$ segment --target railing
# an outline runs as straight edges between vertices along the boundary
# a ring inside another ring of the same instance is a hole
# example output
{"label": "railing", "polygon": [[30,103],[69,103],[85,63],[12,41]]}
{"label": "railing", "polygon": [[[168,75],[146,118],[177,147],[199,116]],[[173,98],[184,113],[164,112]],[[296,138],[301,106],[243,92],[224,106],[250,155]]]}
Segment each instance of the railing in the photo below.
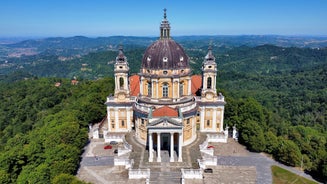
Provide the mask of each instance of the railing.
{"label": "railing", "polygon": [[216,166],[217,164],[217,157],[209,156],[206,157],[202,159],[199,159],[197,160],[200,167],[200,168],[205,169],[207,165],[208,166]]}
{"label": "railing", "polygon": [[126,140],[122,141],[125,143],[123,143],[124,147],[123,149],[118,149],[118,156],[120,156],[128,153],[132,151],[132,145],[129,145]]}
{"label": "railing", "polygon": [[203,150],[207,148],[208,144],[208,137],[203,143],[199,145],[200,150]]}
{"label": "railing", "polygon": [[136,109],[137,109],[144,112],[149,112],[151,108],[149,107],[137,104],[135,104]]}
{"label": "railing", "polygon": [[[218,101],[221,102],[225,102],[224,96],[220,93],[219,93],[217,97]],[[195,99],[197,101],[201,101],[201,97],[200,96],[196,96]]]}
{"label": "railing", "polygon": [[[114,101],[115,99],[115,97],[113,96],[108,96],[107,98],[107,102]],[[137,98],[137,97],[132,96],[128,99],[130,99],[130,101],[134,101],[135,102]]]}
{"label": "railing", "polygon": [[212,135],[208,134],[207,137],[206,141],[207,140],[209,142],[218,142],[227,143],[228,136],[228,132],[226,135],[225,131],[223,134],[216,134]]}
{"label": "railing", "polygon": [[105,142],[115,141],[118,142],[123,142],[124,138],[124,135],[111,135],[105,134],[104,136]]}
{"label": "railing", "polygon": [[148,169],[132,169],[130,168],[128,173],[129,177],[129,179],[135,179],[150,178],[150,171],[149,167]]}
{"label": "railing", "polygon": [[192,103],[194,104],[187,106],[179,108],[181,109],[181,112],[185,112],[193,109],[196,107],[196,103]]}
{"label": "railing", "polygon": [[202,170],[200,169],[181,169],[182,177],[184,179],[203,179]]}
{"label": "railing", "polygon": [[117,166],[125,166],[126,169],[132,168],[133,164],[134,164],[134,160],[133,159],[131,160],[127,158],[114,158],[114,165]]}

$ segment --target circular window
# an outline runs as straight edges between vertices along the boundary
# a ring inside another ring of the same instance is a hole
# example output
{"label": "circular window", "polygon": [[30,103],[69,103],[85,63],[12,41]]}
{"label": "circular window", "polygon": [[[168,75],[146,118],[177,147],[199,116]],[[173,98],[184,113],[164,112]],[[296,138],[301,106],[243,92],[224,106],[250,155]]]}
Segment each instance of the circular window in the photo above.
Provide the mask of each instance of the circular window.
{"label": "circular window", "polygon": [[168,60],[168,58],[167,57],[163,57],[163,62],[167,62]]}
{"label": "circular window", "polygon": [[212,66],[208,66],[208,68],[212,68]]}
{"label": "circular window", "polygon": [[166,75],[169,73],[167,71],[163,71],[163,74]]}

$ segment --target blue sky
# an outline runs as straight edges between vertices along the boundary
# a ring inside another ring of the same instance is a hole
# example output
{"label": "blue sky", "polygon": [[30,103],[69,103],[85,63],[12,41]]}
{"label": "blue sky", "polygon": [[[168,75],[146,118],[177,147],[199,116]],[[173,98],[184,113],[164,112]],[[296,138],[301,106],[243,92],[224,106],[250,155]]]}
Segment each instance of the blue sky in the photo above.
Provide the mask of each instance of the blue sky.
{"label": "blue sky", "polygon": [[327,0],[200,0],[194,1],[186,0],[85,0],[0,0],[0,37],[18,37],[39,36],[43,37],[52,36],[74,36],[79,35],[96,37],[97,36],[129,35],[138,36],[158,36],[160,23],[163,17],[163,9],[167,7],[167,17],[171,24],[173,36],[184,35],[242,35],[246,34],[257,35],[273,34],[284,35],[327,35]]}

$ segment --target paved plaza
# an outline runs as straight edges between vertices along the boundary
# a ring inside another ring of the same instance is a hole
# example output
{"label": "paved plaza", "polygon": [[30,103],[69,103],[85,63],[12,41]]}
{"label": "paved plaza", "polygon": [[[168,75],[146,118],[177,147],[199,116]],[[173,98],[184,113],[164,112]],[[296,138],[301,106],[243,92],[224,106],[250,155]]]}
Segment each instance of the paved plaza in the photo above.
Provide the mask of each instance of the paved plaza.
{"label": "paved plaza", "polygon": [[[213,173],[204,173],[204,180],[192,180],[186,179],[185,184],[220,183],[229,183],[236,184],[240,183],[255,184],[272,184],[271,165],[277,165],[312,180],[311,176],[305,174],[297,169],[280,164],[272,159],[261,153],[252,153],[233,139],[229,139],[227,143],[209,143],[209,145],[214,147],[214,155],[217,156],[217,166],[209,166],[213,169]],[[168,184],[181,182],[181,168],[198,168],[197,159],[201,158],[201,154],[199,150],[199,146],[206,138],[205,134],[198,133],[198,137],[196,141],[189,145],[183,147],[183,162],[169,162],[168,151],[162,151],[162,163],[152,162],[148,163],[148,150],[134,138],[132,133],[126,134],[126,139],[133,147],[133,151],[129,154],[129,158],[134,159],[134,164],[133,168],[142,168],[140,169],[150,168],[151,172],[150,176],[149,183],[161,183]],[[115,155],[114,150],[123,145],[114,145],[112,149],[103,149],[106,144],[103,141],[91,140],[85,149],[81,163],[81,166],[78,172],[77,177],[84,181],[96,184],[137,183],[145,183],[145,179],[128,179],[128,172],[123,166],[114,166],[114,159]]]}

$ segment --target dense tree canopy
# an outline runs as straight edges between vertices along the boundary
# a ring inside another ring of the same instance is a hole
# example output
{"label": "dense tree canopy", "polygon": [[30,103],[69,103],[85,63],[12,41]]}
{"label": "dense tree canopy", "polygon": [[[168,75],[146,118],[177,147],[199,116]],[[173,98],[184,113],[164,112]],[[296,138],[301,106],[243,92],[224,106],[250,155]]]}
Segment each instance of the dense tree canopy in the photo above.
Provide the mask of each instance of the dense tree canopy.
{"label": "dense tree canopy", "polygon": [[[73,183],[81,183],[71,175],[75,174],[80,161],[80,156],[84,147],[87,142],[87,130],[88,124],[98,122],[105,114],[105,109],[103,105],[103,99],[113,90],[113,82],[112,78],[103,79],[96,81],[82,81],[76,86],[71,85],[69,80],[64,79],[46,78],[38,79],[32,78],[28,80],[11,83],[7,83],[0,89],[1,97],[3,102],[0,106],[3,120],[0,127],[1,140],[0,149],[0,174],[1,182],[8,183],[51,183],[49,182],[59,183],[67,178]],[[57,87],[54,84],[61,81],[61,86]]]}

